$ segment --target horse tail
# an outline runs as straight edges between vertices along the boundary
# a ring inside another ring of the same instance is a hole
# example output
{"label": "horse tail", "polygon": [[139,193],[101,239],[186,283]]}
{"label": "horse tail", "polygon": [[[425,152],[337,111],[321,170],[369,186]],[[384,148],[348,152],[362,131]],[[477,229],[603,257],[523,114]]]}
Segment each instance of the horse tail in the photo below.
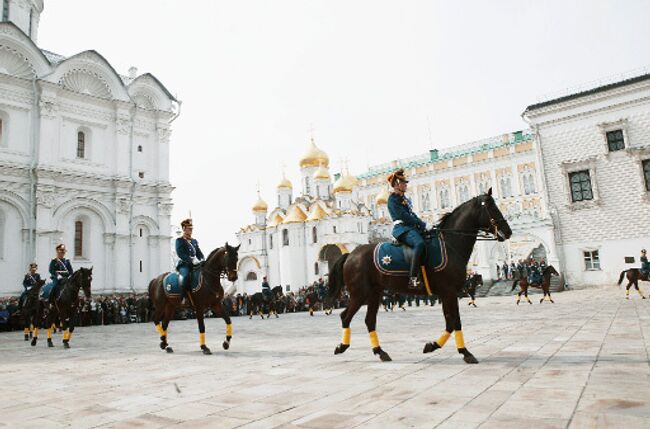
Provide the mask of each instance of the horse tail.
{"label": "horse tail", "polygon": [[625,274],[629,271],[627,270],[623,270],[621,273],[617,284],[620,286],[625,276]]}
{"label": "horse tail", "polygon": [[344,254],[337,260],[329,271],[328,280],[329,278],[329,288],[328,293],[329,297],[334,298],[339,297],[344,286],[343,272],[343,268],[344,264],[349,256],[349,253]]}
{"label": "horse tail", "polygon": [[512,285],[511,292],[514,291],[519,280],[520,279],[515,279],[517,280],[514,280]]}

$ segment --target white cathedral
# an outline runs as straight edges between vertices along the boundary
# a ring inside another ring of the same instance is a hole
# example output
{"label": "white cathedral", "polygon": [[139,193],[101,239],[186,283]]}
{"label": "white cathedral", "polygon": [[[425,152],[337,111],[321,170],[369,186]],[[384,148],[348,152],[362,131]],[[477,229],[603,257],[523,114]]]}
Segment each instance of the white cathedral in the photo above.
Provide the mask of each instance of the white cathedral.
{"label": "white cathedral", "polygon": [[42,275],[46,273],[56,245],[64,242],[74,269],[93,266],[93,292],[144,290],[153,276],[171,267],[170,233],[171,195],[172,187],[169,181],[169,146],[171,127],[179,112],[179,103],[154,75],[131,68],[127,75],[118,74],[108,61],[93,49],[67,57],[38,48],[37,40],[39,19],[44,7],[43,0],[3,0],[0,27],[0,268],[3,278],[0,288],[0,295],[14,294],[22,290],[21,281],[29,263],[36,260]]}
{"label": "white cathedral", "polygon": [[[295,198],[292,183],[285,177],[278,183],[276,206],[269,211],[269,206],[258,193],[258,199],[252,208],[256,223],[241,228],[237,235],[241,243],[237,292],[248,293],[259,291],[262,277],[267,276],[272,287],[281,285],[285,292],[295,291],[314,282],[325,275],[329,267],[340,255],[372,240],[373,231],[371,227],[372,213],[358,198],[358,180],[347,171],[333,178],[329,171],[329,156],[316,146],[312,137],[308,150],[299,161],[301,175],[300,192]],[[388,194],[387,189],[378,199],[379,204],[386,204]]]}

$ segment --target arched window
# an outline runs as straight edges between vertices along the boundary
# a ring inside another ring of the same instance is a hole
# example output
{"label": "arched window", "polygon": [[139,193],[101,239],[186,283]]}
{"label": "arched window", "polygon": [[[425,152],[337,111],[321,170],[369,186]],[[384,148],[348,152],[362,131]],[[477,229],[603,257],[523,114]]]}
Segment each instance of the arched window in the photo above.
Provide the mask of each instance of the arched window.
{"label": "arched window", "polygon": [[315,262],[314,265],[314,273],[315,275],[319,275],[319,266],[318,262]]}
{"label": "arched window", "polygon": [[440,191],[440,207],[441,209],[445,209],[449,208],[450,204],[449,193],[448,189],[445,188]]}
{"label": "arched window", "polygon": [[255,272],[251,271],[252,272],[248,272],[246,276],[246,281],[256,281],[257,279],[257,275]]}
{"label": "arched window", "polygon": [[282,232],[283,246],[289,246],[289,232],[287,229],[283,229]]}
{"label": "arched window", "polygon": [[272,249],[273,249],[273,234],[270,234],[269,237],[269,248]]}
{"label": "arched window", "polygon": [[74,250],[74,254],[75,258],[83,257],[83,223],[80,219],[75,222]]}
{"label": "arched window", "polygon": [[312,229],[312,241],[313,243],[317,243],[318,238],[317,233],[317,228],[315,225]]}
{"label": "arched window", "polygon": [[81,159],[85,158],[86,142],[86,136],[84,132],[82,131],[78,131],[77,136],[77,158]]}

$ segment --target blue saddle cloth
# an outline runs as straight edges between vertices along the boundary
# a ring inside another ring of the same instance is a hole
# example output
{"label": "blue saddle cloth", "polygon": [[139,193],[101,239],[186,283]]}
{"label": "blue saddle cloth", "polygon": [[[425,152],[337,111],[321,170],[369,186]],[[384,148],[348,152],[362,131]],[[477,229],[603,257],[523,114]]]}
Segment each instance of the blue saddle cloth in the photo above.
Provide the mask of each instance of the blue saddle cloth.
{"label": "blue saddle cloth", "polygon": [[39,298],[40,300],[49,301],[50,297],[54,284],[51,282],[44,285],[43,285],[39,293]]}
{"label": "blue saddle cloth", "polygon": [[[167,296],[181,296],[183,293],[179,280],[180,276],[178,272],[170,272],[164,279],[163,284],[163,288]],[[192,280],[192,285],[191,289],[193,293],[197,292],[201,287],[200,283],[199,285],[200,270],[194,270],[191,276]]]}
{"label": "blue saddle cloth", "polygon": [[[373,260],[376,267],[382,274],[397,276],[409,276],[410,263],[413,253],[412,249],[405,245],[398,245],[388,242],[379,244],[375,247]],[[427,267],[432,268],[435,273],[441,271],[446,267],[448,260],[444,238],[441,232],[427,239],[425,261]]]}

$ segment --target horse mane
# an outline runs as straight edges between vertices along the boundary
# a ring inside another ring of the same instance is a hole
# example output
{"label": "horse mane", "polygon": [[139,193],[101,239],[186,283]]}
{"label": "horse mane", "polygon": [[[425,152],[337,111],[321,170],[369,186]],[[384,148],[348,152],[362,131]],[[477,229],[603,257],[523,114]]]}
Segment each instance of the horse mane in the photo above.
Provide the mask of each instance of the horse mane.
{"label": "horse mane", "polygon": [[476,196],[466,201],[459,205],[450,212],[447,212],[443,214],[440,218],[438,225],[439,228],[443,228],[457,212],[467,205],[474,202],[480,196]]}
{"label": "horse mane", "polygon": [[206,262],[210,261],[210,259],[220,250],[224,248],[222,247],[217,247],[210,253],[206,259]]}

